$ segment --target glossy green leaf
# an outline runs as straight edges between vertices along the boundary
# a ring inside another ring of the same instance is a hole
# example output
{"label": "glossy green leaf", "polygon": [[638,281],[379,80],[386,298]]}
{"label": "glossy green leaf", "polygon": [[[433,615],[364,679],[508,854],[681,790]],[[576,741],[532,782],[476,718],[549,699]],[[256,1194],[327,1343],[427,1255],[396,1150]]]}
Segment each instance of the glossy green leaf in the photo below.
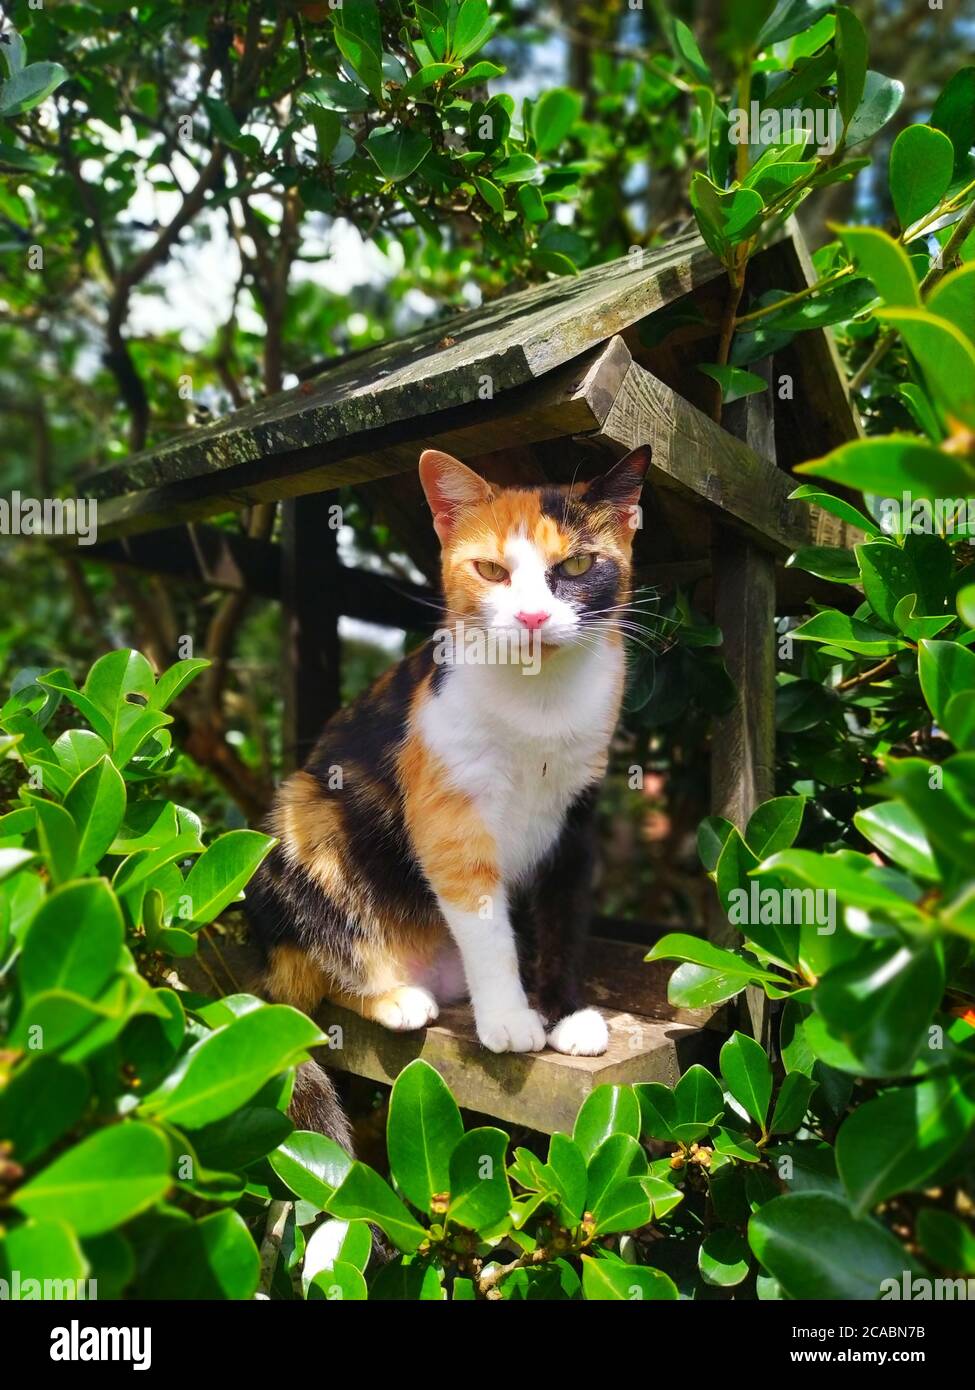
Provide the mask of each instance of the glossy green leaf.
{"label": "glossy green leaf", "polygon": [[584,1297],[588,1301],[630,1301],[659,1300],[676,1301],[679,1297],[677,1288],[669,1276],[658,1270],[643,1266],[629,1265],[624,1262],[582,1255]]}
{"label": "glossy green leaf", "polygon": [[432,1197],[449,1192],[449,1168],[451,1156],[464,1133],[460,1112],[445,1082],[437,1071],[418,1057],[400,1073],[393,1086],[387,1124],[387,1146],[391,1170],[399,1187],[413,1205],[425,1213],[430,1212]]}
{"label": "glossy green leaf", "polygon": [[329,1200],[327,1208],[330,1214],[344,1220],[367,1220],[380,1227],[397,1248],[406,1253],[413,1253],[426,1238],[426,1232],[383,1179],[371,1169],[359,1162],[354,1161],[341,1185]]}
{"label": "glossy green leaf", "polygon": [[790,1298],[869,1301],[881,1299],[886,1281],[893,1280],[900,1288],[904,1271],[919,1272],[899,1241],[882,1226],[870,1219],[857,1220],[842,1200],[821,1192],[805,1192],[778,1197],[750,1217],[747,1240],[753,1252]]}
{"label": "glossy green leaf", "polygon": [[171,1184],[169,1147],[162,1135],[149,1125],[127,1121],[92,1133],[16,1190],[13,1201],[17,1209],[38,1220],[64,1221],[79,1235],[97,1234],[114,1228],[162,1198]]}
{"label": "glossy green leaf", "polygon": [[902,229],[907,229],[938,205],[947,191],[952,178],[954,151],[950,139],[940,131],[923,124],[912,124],[901,131],[891,147],[889,177],[892,200]]}
{"label": "glossy green leaf", "polygon": [[271,1005],[256,1009],[203,1038],[189,1050],[163,1084],[143,1099],[140,1108],[143,1112],[190,1129],[203,1127],[229,1114],[254,1096],[263,1084],[305,1054],[308,1049],[327,1040],[314,1023],[289,1005]]}
{"label": "glossy green leaf", "polygon": [[484,1127],[468,1131],[455,1147],[449,1161],[449,1190],[451,1198],[447,1213],[447,1219],[473,1230],[484,1230],[501,1221],[510,1208],[512,1197],[505,1164],[508,1136],[504,1131],[493,1127]]}
{"label": "glossy green leaf", "polygon": [[771,1063],[761,1045],[746,1035],[736,1031],[721,1049],[720,1058],[721,1073],[732,1095],[754,1120],[764,1129],[771,1097],[772,1083]]}
{"label": "glossy green leaf", "polygon": [[64,988],[82,995],[95,996],[116,969],[124,936],[124,927],[118,904],[103,879],[70,883],[51,893],[36,913],[24,938],[20,969],[21,988],[27,996]]}
{"label": "glossy green leaf", "polygon": [[836,1141],[837,1166],[856,1217],[867,1213],[885,1199],[899,1193],[920,1188],[963,1143],[975,1120],[975,1089],[970,1080],[967,1093],[953,1076],[935,1076],[930,1080],[889,1091],[859,1106],[841,1125]]}
{"label": "glossy green leaf", "polygon": [[705,1283],[722,1288],[736,1287],[748,1276],[750,1262],[748,1246],[744,1238],[736,1231],[729,1229],[715,1230],[703,1240],[698,1251],[698,1269]]}
{"label": "glossy green leaf", "polygon": [[640,1107],[633,1089],[628,1086],[602,1084],[596,1087],[587,1097],[577,1115],[572,1136],[588,1161],[605,1138],[614,1133],[626,1134],[638,1139],[640,1132]]}

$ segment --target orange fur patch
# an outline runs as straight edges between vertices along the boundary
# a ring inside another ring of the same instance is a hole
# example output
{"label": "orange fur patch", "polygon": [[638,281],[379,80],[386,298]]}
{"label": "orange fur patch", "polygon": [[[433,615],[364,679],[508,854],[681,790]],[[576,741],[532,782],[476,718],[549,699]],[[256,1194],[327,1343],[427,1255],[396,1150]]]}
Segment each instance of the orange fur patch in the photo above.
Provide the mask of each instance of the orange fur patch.
{"label": "orange fur patch", "polygon": [[498,891],[499,876],[495,843],[466,795],[450,786],[445,767],[426,747],[418,736],[413,735],[406,741],[399,760],[399,775],[404,791],[404,814],[411,837],[431,887],[445,900],[465,911],[478,911],[484,898]]}

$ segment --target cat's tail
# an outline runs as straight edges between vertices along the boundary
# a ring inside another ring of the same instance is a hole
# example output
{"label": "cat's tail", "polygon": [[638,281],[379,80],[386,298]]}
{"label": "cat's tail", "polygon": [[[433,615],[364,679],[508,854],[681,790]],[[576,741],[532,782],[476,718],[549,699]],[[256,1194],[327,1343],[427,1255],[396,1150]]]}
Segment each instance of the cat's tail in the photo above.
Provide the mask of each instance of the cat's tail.
{"label": "cat's tail", "polygon": [[290,1106],[288,1112],[297,1129],[316,1131],[335,1141],[350,1154],[354,1156],[351,1126],[341,1105],[334,1085],[324,1068],[311,1059],[298,1067]]}

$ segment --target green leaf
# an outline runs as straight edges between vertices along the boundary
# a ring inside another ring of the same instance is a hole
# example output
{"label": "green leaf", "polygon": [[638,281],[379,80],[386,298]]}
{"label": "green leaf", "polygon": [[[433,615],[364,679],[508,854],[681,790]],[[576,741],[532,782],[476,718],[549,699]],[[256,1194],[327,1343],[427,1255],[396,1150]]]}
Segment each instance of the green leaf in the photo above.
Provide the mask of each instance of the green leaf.
{"label": "green leaf", "polygon": [[240,829],[226,832],[210,845],[195,862],[185,880],[183,895],[189,899],[192,923],[199,926],[210,922],[230,903],[235,900],[276,841],[257,831]]}
{"label": "green leaf", "polygon": [[135,694],[148,702],[155,688],[155,679],[149,662],[140,652],[128,649],[118,649],[108,653],[93,664],[82,689],[83,693],[99,710],[112,727],[113,745],[120,729],[122,715],[128,706],[128,696]]}
{"label": "green leaf", "polygon": [[859,512],[846,498],[836,498],[832,492],[824,492],[813,482],[805,482],[789,493],[789,500],[803,500],[811,506],[822,507],[823,512],[827,512],[871,535],[880,535],[884,534],[874,519],[863,512]]}
{"label": "green leaf", "polygon": [[758,859],[763,859],[776,852],[790,847],[798,834],[805,808],[805,798],[801,796],[782,796],[766,801],[755,810],[749,820],[744,836],[747,846]]}
{"label": "green leaf", "polygon": [[749,982],[736,973],[724,973],[718,970],[691,963],[683,963],[673,972],[668,983],[667,999],[674,1008],[712,1008],[739,994]]}
{"label": "green leaf", "polygon": [[926,301],[926,306],[930,313],[953,324],[960,331],[975,343],[975,263],[968,263],[948,274],[933,290]]}
{"label": "green leaf", "polygon": [[721,1288],[733,1287],[743,1282],[749,1271],[749,1248],[743,1236],[731,1229],[718,1229],[707,1236],[698,1249],[698,1268],[704,1283]]}
{"label": "green leaf", "polygon": [[954,159],[952,143],[946,135],[928,125],[915,124],[905,128],[893,143],[890,156],[889,177],[891,195],[901,228],[906,230],[940,203],[951,183]]}
{"label": "green leaf", "polygon": [[848,129],[863,100],[867,69],[868,47],[866,33],[861,22],[850,8],[837,5],[835,37],[837,86],[837,101],[844,123],[844,128]]}
{"label": "green leaf", "polygon": [[388,1185],[379,1175],[362,1163],[353,1162],[342,1184],[328,1202],[327,1209],[330,1214],[344,1220],[367,1220],[380,1227],[397,1248],[408,1254],[414,1252],[427,1237],[426,1231],[414,1218]]}
{"label": "green leaf", "polygon": [[970,428],[975,429],[975,346],[954,324],[922,309],[899,308],[895,310],[878,311],[877,318],[897,329],[921,367],[930,393],[953,416]]}
{"label": "green leaf", "polygon": [[449,1192],[449,1166],[452,1153],[464,1134],[460,1112],[445,1082],[436,1070],[420,1058],[416,1058],[398,1076],[393,1086],[387,1123],[387,1145],[390,1167],[398,1186],[412,1204],[424,1213],[430,1213],[432,1197]]}
{"label": "green leaf", "polygon": [[22,114],[36,107],[68,78],[68,73],[60,63],[44,61],[30,64],[22,68],[0,84],[0,116],[7,118]]}
{"label": "green leaf", "polygon": [[506,69],[492,62],[486,61],[480,61],[472,66],[458,78],[449,84],[450,92],[456,92],[461,91],[470,86],[479,85],[504,74]]}
{"label": "green leaf", "polygon": [[79,775],[69,789],[64,800],[64,807],[78,828],[80,835],[74,872],[82,875],[100,860],[114,840],[124,815],[126,804],[126,791],[123,779],[107,755]]}
{"label": "green leaf", "polygon": [[579,1145],[567,1135],[555,1132],[551,1138],[546,1169],[554,1181],[560,1200],[562,1217],[567,1218],[566,1225],[579,1223],[584,1212],[588,1182],[586,1160]]}
{"label": "green leaf", "polygon": [[709,68],[704,59],[693,33],[681,19],[675,17],[672,30],[674,45],[687,71],[707,86],[713,85],[713,79]]}
{"label": "green leaf", "polygon": [[25,1290],[28,1281],[36,1280],[41,1290],[52,1281],[82,1281],[90,1274],[89,1264],[75,1234],[67,1225],[53,1220],[28,1221],[4,1233],[0,1240],[0,1265],[6,1277],[13,1271],[17,1271],[22,1292],[19,1297],[26,1298],[30,1296]]}
{"label": "green leaf", "polygon": [[796,568],[836,583],[859,583],[860,575],[855,557],[850,551],[834,546],[813,546],[802,546],[790,555],[785,563],[787,568]]}
{"label": "green leaf", "polygon": [[592,1209],[596,1233],[601,1236],[639,1229],[650,1221],[654,1213],[651,1199],[640,1177],[633,1177],[616,1183],[606,1189]]}
{"label": "green leaf", "polygon": [[78,854],[78,832],[72,817],[63,807],[38,796],[31,796],[30,801],[36,813],[38,837],[40,848],[54,883],[63,884],[73,876]]}
{"label": "green leaf", "polygon": [[171,1184],[169,1147],[164,1137],[150,1125],[127,1121],[100,1129],[62,1155],[17,1190],[12,1199],[15,1208],[38,1220],[54,1220],[66,1222],[79,1236],[92,1235],[115,1228],[163,1197]]}
{"label": "green leaf", "polygon": [[889,1197],[905,1191],[919,1189],[963,1143],[975,1120],[975,1102],[953,1076],[936,1076],[929,1080],[888,1092],[859,1106],[841,1125],[836,1140],[836,1163],[856,1216],[862,1216]]}
{"label": "green leaf", "polygon": [[759,194],[752,189],[743,188],[731,191],[721,191],[704,173],[698,172],[691,181],[690,198],[702,236],[711,251],[720,259],[725,260],[731,247],[746,241],[759,230],[764,214],[764,205]]}
{"label": "green leaf", "polygon": [[552,88],[543,92],[533,110],[532,117],[532,126],[537,152],[541,155],[549,154],[559,147],[580,115],[582,108],[582,95],[565,88]]}
{"label": "green leaf", "polygon": [[761,1045],[746,1035],[736,1031],[721,1049],[720,1058],[721,1073],[733,1097],[764,1131],[772,1089],[771,1063]]}
{"label": "green leaf", "polygon": [[463,0],[449,33],[449,54],[457,60],[463,61],[481,48],[491,36],[493,28],[487,0]]}
{"label": "green leaf", "polygon": [[888,306],[916,306],[920,304],[919,285],[908,257],[902,246],[878,227],[839,227],[838,232],[851,258],[871,281]]}
{"label": "green leaf", "polygon": [[940,1267],[953,1273],[969,1275],[975,1274],[975,1234],[966,1227],[961,1220],[937,1208],[924,1208],[919,1212],[916,1225],[916,1234],[923,1253]]}
{"label": "green leaf", "polygon": [[816,614],[791,632],[792,639],[815,641],[824,645],[835,646],[854,653],[872,656],[887,656],[907,648],[907,642],[837,610],[825,610]]}
{"label": "green leaf", "polygon": [[582,1258],[584,1298],[588,1301],[610,1301],[679,1300],[678,1289],[669,1276],[658,1270],[645,1266],[629,1265],[622,1261],[597,1258],[584,1254]]}
{"label": "green leaf", "polygon": [[680,933],[669,933],[654,945],[645,958],[646,962],[667,959],[690,962],[715,970],[728,977],[739,976],[741,987],[752,981],[759,982],[765,980],[775,981],[781,978],[766,970],[755,961],[729,949],[715,946],[703,938]]}
{"label": "green leaf", "polygon": [[573,1137],[588,1161],[605,1138],[614,1133],[626,1134],[638,1139],[640,1132],[640,1106],[635,1093],[630,1086],[602,1084],[596,1087],[587,1097],[579,1111],[574,1126]]}
{"label": "green leaf", "polygon": [[796,471],[825,477],[843,486],[884,497],[899,497],[903,491],[931,500],[949,497],[966,496],[972,481],[971,474],[962,460],[938,449],[912,435],[893,434],[882,438],[862,439],[841,446],[822,458],[798,466]]}
{"label": "green leaf", "polygon": [[734,829],[732,823],[722,816],[710,816],[702,820],[698,828],[697,837],[697,846],[700,859],[705,871],[710,874],[715,871],[724,845]]}
{"label": "green leaf", "polygon": [[307,1245],[302,1265],[302,1284],[307,1298],[307,1287],[315,1277],[325,1271],[331,1271],[338,1263],[350,1265],[364,1274],[370,1258],[372,1247],[372,1236],[368,1224],[363,1221],[348,1222],[331,1219],[324,1222],[316,1228]]}
{"label": "green leaf", "polygon": [[940,874],[925,829],[915,812],[902,802],[889,799],[854,813],[854,823],[861,834],[886,856],[909,873],[927,881],[938,881]]}
{"label": "green leaf", "polygon": [[898,1240],[873,1220],[857,1220],[842,1200],[820,1192],[806,1192],[777,1197],[751,1216],[747,1232],[750,1247],[769,1273],[776,1278],[789,1298],[869,1301],[882,1298],[884,1281],[893,1280],[900,1288],[904,1271],[920,1273]]}
{"label": "green leaf", "polygon": [[960,748],[966,746],[968,725],[961,722],[964,717],[961,705],[954,706],[954,697],[975,691],[975,653],[956,642],[923,640],[919,643],[918,673],[924,698],[936,721]]}
{"label": "green leaf", "polygon": [[297,1060],[311,1047],[326,1041],[317,1026],[297,1010],[285,1005],[270,1005],[253,1010],[200,1040],[187,1052],[162,1085],[143,1099],[140,1111],[193,1130],[221,1119],[252,1098],[264,1083]]}
{"label": "green leaf", "polygon": [[361,1271],[353,1265],[342,1261],[336,1261],[329,1269],[318,1272],[307,1286],[306,1298],[311,1299],[322,1297],[331,1301],[366,1301],[369,1296],[368,1287]]}
{"label": "green leaf", "polygon": [[24,938],[20,967],[20,986],[26,997],[53,990],[64,989],[93,998],[116,970],[124,937],[124,926],[117,901],[103,879],[72,883],[57,889],[46,898],[32,920]]}
{"label": "green leaf", "polygon": [[268,1155],[268,1161],[272,1169],[297,1196],[323,1210],[331,1197],[347,1175],[352,1162],[347,1152],[335,1141],[317,1132],[297,1130]]}
{"label": "green leaf", "polygon": [[82,1068],[48,1054],[38,1054],[18,1066],[0,1092],[0,1133],[12,1146],[12,1158],[23,1166],[41,1155],[58,1139],[77,1124],[85,1109],[90,1092],[89,1076]]}
{"label": "green leaf", "polygon": [[786,1075],[777,1098],[769,1130],[770,1134],[794,1132],[800,1126],[806,1113],[810,1098],[818,1083],[814,1079],[800,1071],[791,1071]]}
{"label": "green leaf", "polygon": [[722,1118],[724,1113],[724,1099],[722,1089],[713,1075],[703,1066],[694,1063],[681,1077],[673,1091],[679,1121],[683,1124],[703,1125],[709,1128]]}
{"label": "green leaf", "polygon": [[109,752],[107,745],[97,734],[85,729],[70,729],[58,737],[52,747],[58,761],[69,777],[69,784]]}
{"label": "green leaf", "polygon": [[474,175],[473,181],[476,188],[487,205],[496,213],[502,213],[505,207],[504,196],[500,189],[488,179]]}
{"label": "green leaf", "polygon": [[241,1215],[237,1211],[225,1210],[212,1213],[189,1223],[178,1225],[156,1248],[155,1255],[140,1282],[139,1296],[151,1300],[248,1300],[254,1297],[260,1273],[259,1253]]}
{"label": "green leaf", "polygon": [[870,1076],[900,1075],[909,1070],[927,1040],[927,1031],[944,989],[944,969],[938,952],[931,946],[912,948],[886,942],[871,948],[851,961],[833,968],[820,980],[813,994],[814,1007],[830,1032],[850,1049]]}
{"label": "green leaf", "polygon": [[956,71],[948,81],[935,103],[930,120],[930,125],[946,134],[951,141],[954,152],[954,176],[964,176],[968,168],[969,156],[975,140],[975,66],[966,66]]}
{"label": "green leaf", "polygon": [[451,1197],[446,1219],[476,1231],[486,1230],[502,1220],[509,1211],[512,1199],[505,1163],[508,1141],[507,1133],[497,1128],[484,1127],[468,1131],[456,1145],[450,1157],[448,1189]]}
{"label": "green leaf", "polygon": [[[602,1142],[589,1161],[587,1171],[586,1208],[595,1214],[599,1210],[609,1210],[609,1198],[613,1190],[628,1180],[644,1178],[649,1174],[646,1155],[637,1140],[628,1135],[616,1133],[611,1135]],[[632,1194],[627,1197],[628,1201],[647,1200],[642,1188],[638,1198]],[[636,1224],[642,1224],[649,1219],[648,1215]]]}
{"label": "green leaf", "polygon": [[[336,44],[349,65],[373,97],[381,103],[383,99],[383,73],[379,48],[368,41],[362,34],[335,23],[333,29]],[[346,19],[346,6],[335,9],[335,15]],[[359,6],[347,8],[350,15],[359,7],[366,8],[362,0]]]}
{"label": "green leaf", "polygon": [[867,70],[862,99],[846,128],[845,146],[851,148],[869,139],[878,132],[897,111],[903,99],[905,88],[900,81],[888,78],[872,70]]}
{"label": "green leaf", "polygon": [[756,374],[735,366],[705,363],[700,363],[697,369],[717,382],[722,388],[722,400],[725,405],[752,394],[768,390],[768,384],[764,378]]}
{"label": "green leaf", "polygon": [[[902,399],[919,429],[935,444],[941,443],[943,432],[932,403],[923,388],[912,382],[897,384],[896,393]],[[951,314],[944,314],[946,318]]]}
{"label": "green leaf", "polygon": [[417,129],[387,126],[373,131],[364,144],[386,180],[390,182],[399,182],[409,177],[422,163],[433,147],[429,138]]}

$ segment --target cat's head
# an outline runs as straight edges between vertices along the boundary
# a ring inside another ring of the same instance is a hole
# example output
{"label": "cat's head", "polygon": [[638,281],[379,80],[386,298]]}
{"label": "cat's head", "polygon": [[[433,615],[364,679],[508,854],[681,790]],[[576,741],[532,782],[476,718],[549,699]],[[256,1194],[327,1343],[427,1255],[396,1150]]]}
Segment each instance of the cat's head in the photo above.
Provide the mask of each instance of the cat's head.
{"label": "cat's head", "polygon": [[603,475],[580,487],[503,487],[492,485],[451,455],[435,450],[424,450],[419,463],[420,477],[442,548],[442,573],[447,616],[480,627],[509,632],[538,631],[544,645],[574,644],[581,628],[611,623],[629,596],[632,546],[639,514],[637,505],[652,451],[646,446],[633,450]]}

